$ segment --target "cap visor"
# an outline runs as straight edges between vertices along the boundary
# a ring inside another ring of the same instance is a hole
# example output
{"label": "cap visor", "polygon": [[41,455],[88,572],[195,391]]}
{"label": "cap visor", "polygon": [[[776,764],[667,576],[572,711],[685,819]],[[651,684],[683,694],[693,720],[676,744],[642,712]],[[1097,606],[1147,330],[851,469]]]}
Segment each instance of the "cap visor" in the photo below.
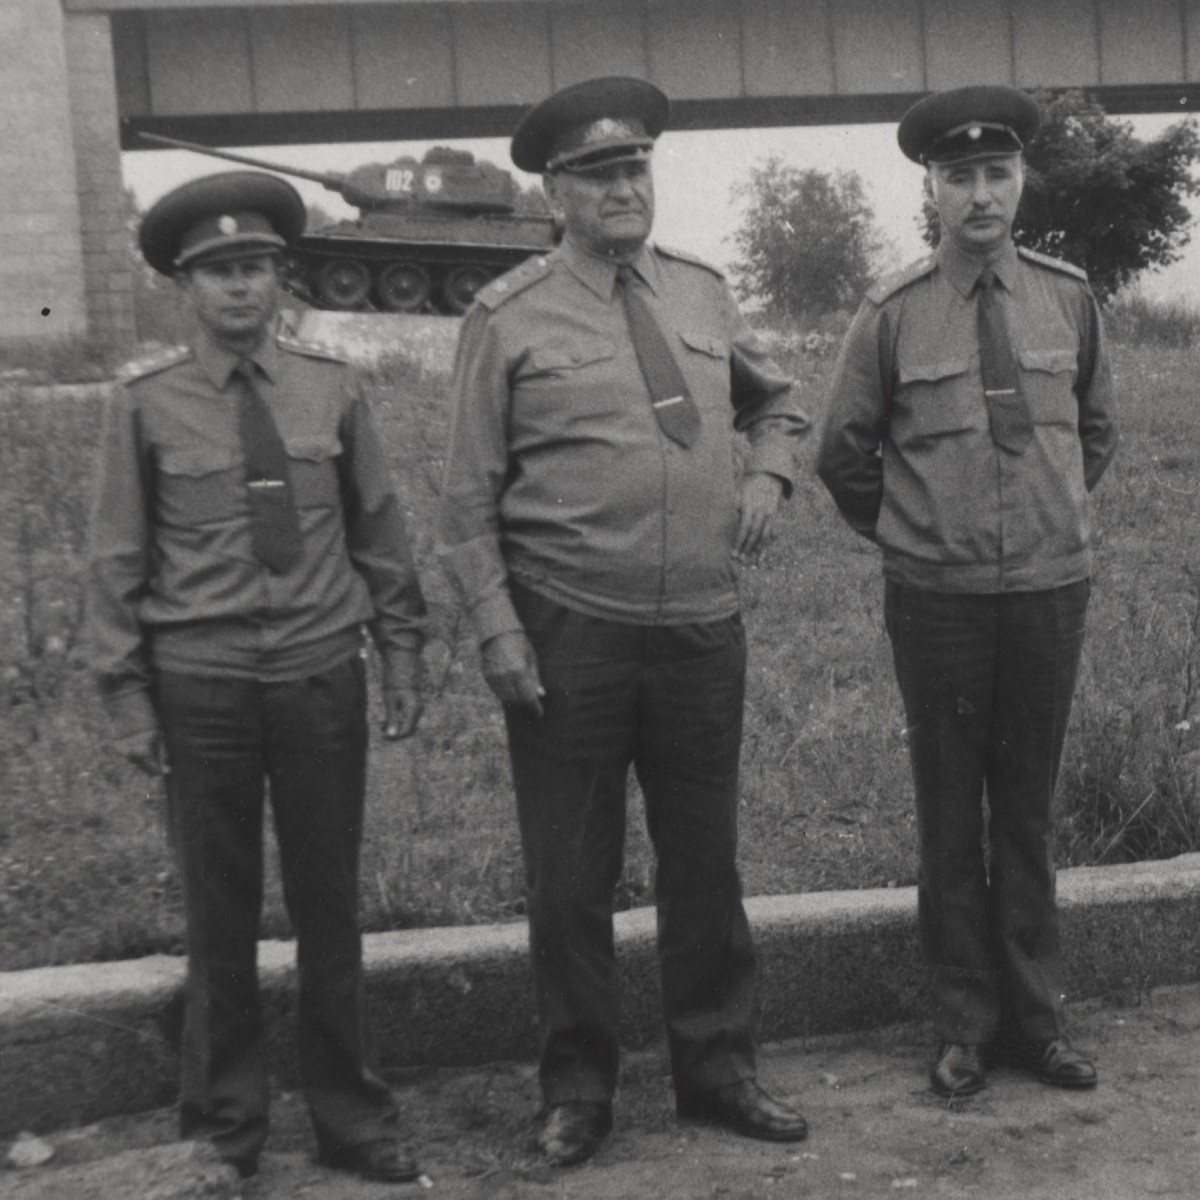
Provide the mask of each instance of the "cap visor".
{"label": "cap visor", "polygon": [[202,262],[226,261],[280,252],[286,244],[283,238],[275,235],[257,232],[241,235],[230,235],[191,246],[175,260],[174,267],[178,269]]}

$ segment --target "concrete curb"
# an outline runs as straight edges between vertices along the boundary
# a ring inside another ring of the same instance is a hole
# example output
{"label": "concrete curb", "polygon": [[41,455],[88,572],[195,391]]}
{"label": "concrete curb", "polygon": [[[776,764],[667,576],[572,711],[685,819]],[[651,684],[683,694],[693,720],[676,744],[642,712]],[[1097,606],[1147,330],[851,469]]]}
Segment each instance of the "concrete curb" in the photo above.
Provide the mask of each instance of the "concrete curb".
{"label": "concrete curb", "polygon": [[[23,1129],[38,1131],[170,1103],[176,1091],[178,1066],[174,1040],[184,965],[181,959],[156,956],[130,962],[50,968],[0,974],[0,1139]],[[924,1016],[914,887],[754,898],[746,902],[761,961],[760,1038],[767,1040],[863,1029]],[[384,1066],[469,1064],[532,1056],[537,1049],[524,926],[519,924],[369,934],[364,940],[368,990]],[[1162,985],[1200,982],[1200,853],[1167,861],[1061,871],[1058,879],[1067,991],[1071,1000],[1118,994],[1135,999]],[[653,909],[639,909],[616,917],[626,1046],[643,1047],[661,1037]],[[285,1084],[295,1079],[292,944],[268,941],[259,947],[263,1002],[274,1067]]]}

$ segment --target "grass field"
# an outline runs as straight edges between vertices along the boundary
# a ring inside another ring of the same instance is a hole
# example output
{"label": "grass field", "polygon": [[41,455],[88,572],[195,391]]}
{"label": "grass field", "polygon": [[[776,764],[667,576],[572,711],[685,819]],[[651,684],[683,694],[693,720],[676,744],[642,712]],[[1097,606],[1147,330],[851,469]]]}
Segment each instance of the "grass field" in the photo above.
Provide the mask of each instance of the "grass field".
{"label": "grass field", "polygon": [[[135,955],[180,947],[182,924],[179,892],[165,844],[161,795],[112,752],[84,661],[78,583],[100,410],[95,399],[44,402],[13,390],[0,399],[0,969]],[[1156,344],[1114,347],[1124,445],[1096,495],[1097,567],[1085,661],[1061,778],[1058,860],[1063,865],[1167,856],[1200,846],[1200,538],[1195,530],[1200,468],[1200,418],[1195,401],[1196,351]],[[901,885],[915,880],[915,838],[902,721],[882,620],[882,588],[876,551],[844,528],[811,471],[811,439],[774,548],[742,581],[751,660],[743,767],[741,860],[750,894]],[[409,744],[374,743],[362,888],[363,924],[372,929],[518,918],[522,911],[522,872],[499,710],[478,675],[477,656],[432,556],[430,530],[447,419],[445,379],[396,359],[374,370],[368,380],[408,508],[436,636],[427,653],[430,697],[421,731]],[[819,339],[781,344],[779,357],[795,372],[809,414],[819,421],[832,357],[827,343]],[[620,905],[650,901],[653,868],[635,794]],[[264,917],[265,934],[286,935],[286,918],[273,880]]]}

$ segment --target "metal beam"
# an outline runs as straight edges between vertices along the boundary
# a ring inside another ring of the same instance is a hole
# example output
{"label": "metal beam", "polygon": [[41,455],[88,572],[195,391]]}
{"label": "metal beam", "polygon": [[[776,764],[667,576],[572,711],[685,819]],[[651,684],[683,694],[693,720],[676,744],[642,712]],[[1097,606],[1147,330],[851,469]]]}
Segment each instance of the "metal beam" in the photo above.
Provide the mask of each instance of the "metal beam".
{"label": "metal beam", "polygon": [[198,137],[215,135],[226,144],[474,136],[507,131],[521,109],[553,89],[590,75],[628,73],[652,78],[672,97],[677,128],[890,121],[924,91],[978,82],[1089,89],[1113,112],[1195,112],[1200,81],[1200,0],[1145,0],[1133,18],[1126,0],[607,0],[602,6],[582,0],[329,0],[318,5],[179,0],[64,0],[69,7],[106,6],[111,13],[121,114],[127,131],[142,128]]}
{"label": "metal beam", "polygon": [[[430,109],[138,117],[121,121],[121,146],[126,150],[151,148],[137,136],[142,130],[214,145],[244,146],[445,139],[510,135],[524,109],[521,105],[481,108],[434,108]],[[672,105],[671,127],[674,131],[880,123],[897,121],[914,99],[909,92],[871,95],[794,98],[746,98],[722,101],[680,101]],[[1090,89],[1113,115],[1178,112],[1182,117],[1200,112],[1200,84]]]}

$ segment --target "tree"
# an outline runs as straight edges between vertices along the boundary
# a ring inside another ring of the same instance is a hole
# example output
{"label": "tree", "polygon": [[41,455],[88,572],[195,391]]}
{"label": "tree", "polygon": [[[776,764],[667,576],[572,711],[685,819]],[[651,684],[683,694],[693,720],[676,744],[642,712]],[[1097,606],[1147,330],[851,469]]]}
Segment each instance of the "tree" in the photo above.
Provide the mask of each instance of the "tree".
{"label": "tree", "polygon": [[732,267],[734,290],[740,299],[761,299],[771,316],[801,321],[853,306],[875,277],[875,263],[884,246],[860,176],[854,172],[830,173],[786,165],[779,157],[773,157],[751,171],[749,179],[734,186],[732,197],[750,202],[742,222],[731,238],[741,257]]}
{"label": "tree", "polygon": [[526,215],[550,215],[551,209],[540,183],[525,185],[518,179],[515,183],[514,205],[516,213]]}
{"label": "tree", "polygon": [[340,218],[334,216],[320,204],[305,200],[305,207],[306,215],[305,232],[308,233],[337,224]]}
{"label": "tree", "polygon": [[[1184,198],[1200,193],[1200,184],[1190,170],[1200,155],[1200,135],[1192,122],[1176,123],[1151,142],[1134,137],[1131,124],[1108,117],[1099,103],[1077,90],[1058,95],[1038,94],[1045,120],[1025,150],[1027,173],[1025,189],[1012,233],[1017,244],[1072,262],[1088,272],[1095,293],[1103,302],[1145,269],[1165,266],[1177,260],[1190,238],[1188,228],[1193,218]],[[923,235],[934,246],[939,233],[935,209],[926,201]]]}

